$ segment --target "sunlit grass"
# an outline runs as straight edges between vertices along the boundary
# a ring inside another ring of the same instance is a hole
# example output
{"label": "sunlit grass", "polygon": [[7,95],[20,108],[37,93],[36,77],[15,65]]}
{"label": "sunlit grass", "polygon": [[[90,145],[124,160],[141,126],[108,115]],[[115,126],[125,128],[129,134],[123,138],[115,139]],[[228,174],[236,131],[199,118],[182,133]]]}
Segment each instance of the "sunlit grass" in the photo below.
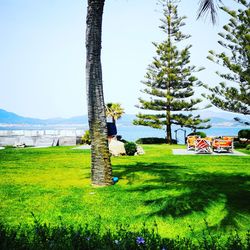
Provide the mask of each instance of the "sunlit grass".
{"label": "sunlit grass", "polygon": [[232,228],[245,233],[250,224],[250,157],[192,155],[188,156],[172,155],[172,148],[183,146],[153,145],[144,145],[146,154],[142,156],[125,156],[112,158],[113,170],[113,175],[119,177],[119,181],[115,186],[100,188],[92,187],[90,181],[90,150],[74,150],[70,147],[61,147],[37,149],[8,149],[0,151],[0,219],[5,225],[16,226],[20,223],[33,224],[32,212],[40,221],[56,225],[62,221],[70,225],[85,224],[94,225],[101,223],[104,230],[108,228],[115,230],[117,224],[129,224],[134,230],[141,227],[144,222],[150,227],[156,223],[160,234],[167,237],[188,236],[192,234],[190,227],[196,232],[200,233],[206,228],[206,222],[211,229],[217,232],[229,232]]}

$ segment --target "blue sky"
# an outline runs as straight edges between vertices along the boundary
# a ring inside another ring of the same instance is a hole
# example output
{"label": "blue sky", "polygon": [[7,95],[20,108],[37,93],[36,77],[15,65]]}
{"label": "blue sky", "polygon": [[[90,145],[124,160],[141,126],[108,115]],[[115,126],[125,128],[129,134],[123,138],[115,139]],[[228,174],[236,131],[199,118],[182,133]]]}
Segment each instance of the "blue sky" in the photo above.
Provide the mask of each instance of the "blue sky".
{"label": "blue sky", "polygon": [[[87,113],[85,75],[85,22],[87,6],[87,0],[0,0],[0,84],[1,88],[0,95],[0,108],[25,116],[41,118],[62,117],[69,117]],[[147,65],[151,63],[154,52],[153,42],[159,42],[165,39],[159,28],[161,15],[161,8],[156,4],[157,0],[106,0],[103,23],[103,43],[102,58],[104,89],[106,102],[120,102],[128,114],[137,113],[139,109],[135,108],[140,92],[143,87],[141,82],[146,72]],[[183,32],[193,35],[186,43],[192,45],[192,65],[203,66],[207,69],[197,75],[200,80],[212,85],[219,81],[214,72],[218,67],[206,59],[208,50],[212,49],[216,51],[222,50],[217,43],[218,37],[217,33],[222,30],[222,26],[228,21],[228,17],[220,11],[217,25],[213,26],[209,21],[196,20],[196,14],[198,7],[198,1],[183,0],[179,5],[179,13],[188,17]],[[231,0],[224,1],[232,7],[237,5]]]}

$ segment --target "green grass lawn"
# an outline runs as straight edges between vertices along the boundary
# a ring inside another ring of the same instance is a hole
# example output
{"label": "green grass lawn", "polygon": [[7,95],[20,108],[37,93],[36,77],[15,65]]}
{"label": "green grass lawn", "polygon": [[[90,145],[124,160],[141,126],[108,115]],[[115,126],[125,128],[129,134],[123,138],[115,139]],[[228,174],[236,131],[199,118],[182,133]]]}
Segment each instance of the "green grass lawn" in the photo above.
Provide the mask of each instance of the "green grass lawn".
{"label": "green grass lawn", "polygon": [[183,146],[153,145],[143,145],[146,155],[140,156],[112,157],[113,175],[119,177],[119,181],[115,186],[100,188],[92,187],[90,181],[90,150],[73,150],[69,147],[10,149],[0,150],[0,221],[12,228],[20,224],[32,224],[34,220],[31,213],[42,222],[58,225],[62,222],[68,225],[89,224],[91,227],[101,223],[103,230],[110,228],[114,231],[117,224],[128,224],[132,230],[142,227],[144,221],[149,228],[157,223],[160,235],[172,238],[178,236],[193,236],[189,226],[199,235],[206,227],[206,223],[212,231],[224,233],[234,229],[245,234],[250,227],[250,156],[228,156],[194,155],[185,156],[172,155],[172,148]]}

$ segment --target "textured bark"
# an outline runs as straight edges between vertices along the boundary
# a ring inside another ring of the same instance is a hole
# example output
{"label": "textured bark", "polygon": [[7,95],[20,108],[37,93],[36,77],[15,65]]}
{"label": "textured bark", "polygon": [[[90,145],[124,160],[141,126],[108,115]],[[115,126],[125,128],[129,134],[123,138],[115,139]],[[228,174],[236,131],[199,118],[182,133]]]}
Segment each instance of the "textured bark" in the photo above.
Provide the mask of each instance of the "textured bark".
{"label": "textured bark", "polygon": [[88,117],[91,141],[91,162],[92,184],[103,186],[112,184],[112,170],[109,151],[108,147],[107,130],[103,89],[102,78],[101,53],[102,20],[104,4],[105,0],[88,0],[87,20],[86,21],[87,26],[86,35],[86,49],[87,53],[86,64],[86,82],[87,88],[88,110]]}
{"label": "textured bark", "polygon": [[166,130],[167,136],[166,134],[167,143],[172,144],[172,139],[171,124],[171,114],[169,110],[167,112],[166,121],[167,121],[166,126]]}
{"label": "textured bark", "polygon": [[[170,106],[171,102],[170,98],[168,96],[170,92],[171,81],[170,78],[167,82],[167,103],[166,120],[166,130],[167,136],[166,134],[167,143],[172,144],[172,140],[171,123],[171,110]],[[168,23],[168,37],[169,47],[171,47],[171,27],[172,29],[171,22],[171,16],[169,16]],[[170,57],[168,59],[168,68],[171,69],[171,64],[172,56],[170,53]]]}

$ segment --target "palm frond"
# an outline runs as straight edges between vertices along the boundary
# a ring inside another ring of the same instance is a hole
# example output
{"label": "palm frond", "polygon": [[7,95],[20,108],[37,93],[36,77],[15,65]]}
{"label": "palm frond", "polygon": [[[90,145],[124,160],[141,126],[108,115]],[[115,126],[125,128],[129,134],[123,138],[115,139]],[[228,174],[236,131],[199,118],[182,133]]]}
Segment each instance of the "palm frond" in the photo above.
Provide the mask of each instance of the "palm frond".
{"label": "palm frond", "polygon": [[199,6],[197,19],[198,19],[202,17],[207,17],[205,16],[210,15],[212,23],[215,24],[217,19],[217,14],[218,4],[216,3],[221,2],[222,4],[222,0],[200,0],[199,2]]}

